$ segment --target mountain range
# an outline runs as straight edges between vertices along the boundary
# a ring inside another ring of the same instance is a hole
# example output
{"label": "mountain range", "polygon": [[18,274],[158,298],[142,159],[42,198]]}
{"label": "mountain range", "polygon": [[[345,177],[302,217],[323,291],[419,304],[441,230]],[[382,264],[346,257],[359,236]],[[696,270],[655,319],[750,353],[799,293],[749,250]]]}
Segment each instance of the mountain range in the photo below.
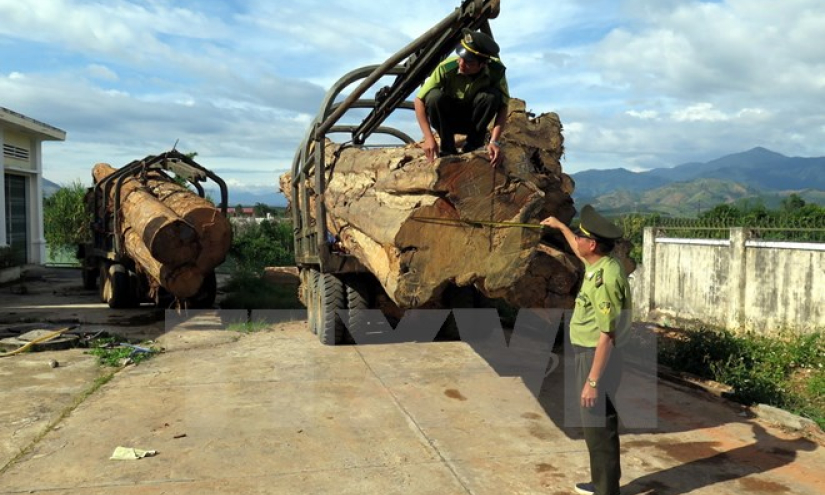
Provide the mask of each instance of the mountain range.
{"label": "mountain range", "polygon": [[570,174],[576,184],[573,196],[577,204],[589,203],[607,213],[624,213],[633,212],[691,216],[721,203],[762,202],[768,207],[774,207],[793,192],[809,202],[825,205],[825,157],[811,158],[789,157],[761,147],[757,147],[747,151],[729,155],[704,163],[692,162],[669,168],[658,168],[642,172],[635,172],[625,169],[591,170]]}

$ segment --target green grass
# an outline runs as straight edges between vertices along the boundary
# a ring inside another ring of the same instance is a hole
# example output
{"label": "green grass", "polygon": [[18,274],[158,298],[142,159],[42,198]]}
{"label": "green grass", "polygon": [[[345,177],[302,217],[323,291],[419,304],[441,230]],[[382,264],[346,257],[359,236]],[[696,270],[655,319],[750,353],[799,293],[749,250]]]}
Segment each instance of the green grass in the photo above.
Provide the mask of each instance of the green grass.
{"label": "green grass", "polygon": [[92,341],[88,353],[98,357],[99,364],[111,367],[122,367],[127,360],[133,364],[138,364],[149,359],[160,351],[150,347],[151,352],[141,352],[129,347],[122,347],[118,344],[128,341],[117,336],[110,336]]}
{"label": "green grass", "polygon": [[733,390],[731,398],[746,404],[763,403],[782,408],[815,421],[821,428],[825,428],[825,335],[821,332],[804,335],[782,335],[771,337],[750,333],[738,335],[726,330],[703,327],[685,332],[676,337],[662,339],[659,346],[659,361],[677,371],[686,372],[731,386]]}
{"label": "green grass", "polygon": [[260,320],[258,321],[251,321],[245,322],[233,323],[227,326],[226,330],[231,331],[242,333],[253,333],[265,330],[270,326],[270,323]]}

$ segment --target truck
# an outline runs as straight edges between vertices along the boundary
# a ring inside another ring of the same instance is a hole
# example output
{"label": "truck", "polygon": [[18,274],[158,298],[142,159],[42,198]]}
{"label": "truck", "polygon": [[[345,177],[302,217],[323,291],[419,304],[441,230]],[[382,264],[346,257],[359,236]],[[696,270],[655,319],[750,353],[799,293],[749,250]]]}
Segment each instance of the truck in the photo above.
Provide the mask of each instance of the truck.
{"label": "truck", "polygon": [[[457,47],[468,30],[479,30],[493,36],[489,21],[499,15],[499,0],[464,0],[452,13],[382,63],[351,70],[330,87],[294,156],[291,171],[281,176],[281,189],[289,200],[294,230],[295,257],[301,281],[299,296],[308,309],[308,327],[326,346],[344,343],[348,333],[362,332],[377,308],[397,322],[408,309],[474,307],[480,300],[500,298],[524,306],[570,304],[579,278],[575,259],[556,238],[548,245],[537,221],[551,214],[567,222],[575,213],[572,200],[573,181],[561,171],[559,160],[563,153],[560,118],[553,113],[534,116],[522,103],[511,100],[502,148],[504,165],[492,169],[483,149],[429,163],[404,125],[387,123],[397,110],[414,110],[414,103],[408,99],[442,61]],[[395,144],[382,144],[375,136],[394,139]],[[342,143],[336,143],[330,136],[346,135]],[[377,87],[373,99],[364,95]]]}
{"label": "truck", "polygon": [[[192,157],[174,149],[133,161],[118,169],[101,162],[93,168],[94,185],[87,190],[85,202],[89,220],[89,241],[78,246],[77,256],[81,262],[84,289],[98,289],[101,300],[111,308],[129,308],[148,302],[166,308],[174,303],[191,308],[209,308],[213,306],[217,290],[215,268],[224,261],[231,243],[231,227],[226,217],[228,197],[228,188],[221,178],[195,161]],[[208,197],[204,186],[210,180],[220,193],[216,207]]]}

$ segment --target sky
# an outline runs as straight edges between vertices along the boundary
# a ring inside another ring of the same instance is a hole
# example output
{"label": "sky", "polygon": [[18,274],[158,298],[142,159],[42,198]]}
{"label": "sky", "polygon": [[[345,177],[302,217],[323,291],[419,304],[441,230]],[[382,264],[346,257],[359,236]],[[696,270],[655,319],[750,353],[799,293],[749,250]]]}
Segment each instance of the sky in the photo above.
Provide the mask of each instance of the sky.
{"label": "sky", "polygon": [[[211,0],[106,0],[0,0],[0,105],[67,131],[67,141],[44,143],[44,177],[64,185],[77,180],[89,185],[92,164],[103,161],[117,166],[171,149],[198,153],[198,162],[221,175],[232,188],[252,192],[277,190],[278,177],[291,167],[293,157],[329,86],[350,70],[383,61],[452,12],[460,0],[421,0],[378,2],[371,0]],[[791,156],[825,156],[825,3],[821,0],[551,0],[502,0],[501,15],[490,22],[507,71],[511,96],[524,100],[532,113],[557,112],[563,122],[566,152],[562,165],[565,173],[621,167],[636,171],[711,159],[761,146]],[[401,128],[421,139],[412,112],[398,111],[392,118]]]}

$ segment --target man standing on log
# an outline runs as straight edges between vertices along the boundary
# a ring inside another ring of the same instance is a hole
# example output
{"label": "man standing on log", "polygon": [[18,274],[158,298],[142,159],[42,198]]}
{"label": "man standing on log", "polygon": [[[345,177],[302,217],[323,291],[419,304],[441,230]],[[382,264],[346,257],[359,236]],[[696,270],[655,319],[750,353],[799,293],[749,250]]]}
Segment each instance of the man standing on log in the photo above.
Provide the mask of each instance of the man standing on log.
{"label": "man standing on log", "polygon": [[[448,58],[439,64],[420,89],[414,101],[416,116],[424,137],[423,149],[431,162],[437,157],[457,154],[454,134],[461,133],[467,136],[462,152],[474,151],[484,145],[488,124],[495,119],[487,149],[492,166],[496,166],[501,160],[499,139],[506,123],[509,93],[505,75],[505,68],[498,58],[499,46],[491,37],[483,33],[465,28],[462,32],[463,36],[455,56]],[[430,125],[437,131],[441,141],[440,151]]]}
{"label": "man standing on log", "polygon": [[560,230],[575,254],[585,263],[584,280],[576,299],[575,307],[570,323],[570,338],[575,354],[576,390],[580,390],[580,409],[584,435],[590,458],[591,482],[576,484],[575,489],[578,494],[620,495],[619,481],[621,474],[617,410],[613,403],[622,373],[621,344],[626,341],[632,317],[632,304],[630,288],[621,262],[610,256],[616,240],[623,234],[621,229],[596,212],[592,206],[587,205],[582,209],[580,227],[574,232],[553,216],[540,222],[546,226]]}

